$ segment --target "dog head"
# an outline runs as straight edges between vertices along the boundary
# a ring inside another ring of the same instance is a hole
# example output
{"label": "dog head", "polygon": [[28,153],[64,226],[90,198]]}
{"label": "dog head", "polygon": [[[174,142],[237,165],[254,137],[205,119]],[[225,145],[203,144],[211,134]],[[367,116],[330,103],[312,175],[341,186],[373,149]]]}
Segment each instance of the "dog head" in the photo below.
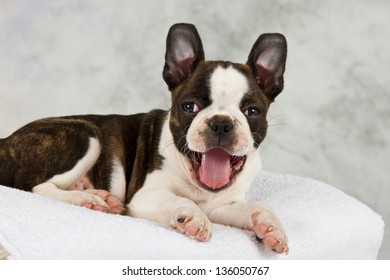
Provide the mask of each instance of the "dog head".
{"label": "dog head", "polygon": [[237,176],[245,166],[246,159],[255,152],[266,135],[267,131],[267,124],[266,115],[270,105],[283,88],[283,80],[287,51],[287,45],[284,36],[280,34],[263,34],[257,40],[251,50],[246,64],[241,64],[223,61],[205,61],[201,39],[194,25],[188,24],[176,24],[171,27],[168,34],[163,77],[172,94],[172,105],[169,123],[174,142],[179,152],[183,154],[189,163],[190,171],[200,186],[208,190],[220,190],[231,185]]}

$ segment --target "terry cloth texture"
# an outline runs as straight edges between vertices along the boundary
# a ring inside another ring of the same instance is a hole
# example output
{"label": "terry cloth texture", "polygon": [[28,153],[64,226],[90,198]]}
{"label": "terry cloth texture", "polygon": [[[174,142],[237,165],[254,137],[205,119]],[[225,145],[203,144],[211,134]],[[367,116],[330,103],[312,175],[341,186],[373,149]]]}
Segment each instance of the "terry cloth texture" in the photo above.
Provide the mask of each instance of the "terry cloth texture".
{"label": "terry cloth texture", "polygon": [[56,201],[34,194],[0,186],[0,247],[3,247],[2,255],[12,259],[268,259],[376,259],[383,238],[384,222],[380,216],[362,203],[331,186],[321,182],[306,178],[261,172],[253,183],[247,195],[247,199],[263,201],[273,209],[285,226],[289,240],[289,255],[278,255],[264,249],[251,232],[221,225],[216,225],[211,240],[204,243],[195,241],[169,228],[144,220],[123,216],[102,213]]}

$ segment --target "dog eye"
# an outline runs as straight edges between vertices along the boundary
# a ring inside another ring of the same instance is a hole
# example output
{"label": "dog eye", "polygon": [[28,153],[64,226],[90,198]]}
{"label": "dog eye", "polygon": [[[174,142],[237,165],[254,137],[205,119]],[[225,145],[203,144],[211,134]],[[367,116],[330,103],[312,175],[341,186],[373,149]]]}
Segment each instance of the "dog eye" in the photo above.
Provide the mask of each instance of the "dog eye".
{"label": "dog eye", "polygon": [[256,116],[260,114],[260,110],[258,108],[254,107],[250,107],[248,108],[244,111],[244,115],[251,117],[252,116]]}
{"label": "dog eye", "polygon": [[190,102],[185,102],[182,106],[182,107],[185,112],[192,113],[196,113],[200,111],[200,107],[194,102],[192,101],[188,101]]}

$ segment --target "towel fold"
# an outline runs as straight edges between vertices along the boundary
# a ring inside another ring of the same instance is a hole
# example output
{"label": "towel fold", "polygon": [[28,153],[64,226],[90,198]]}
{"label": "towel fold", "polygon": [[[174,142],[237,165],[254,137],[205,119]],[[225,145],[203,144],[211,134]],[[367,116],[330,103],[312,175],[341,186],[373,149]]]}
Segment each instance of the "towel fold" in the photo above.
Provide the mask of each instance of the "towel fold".
{"label": "towel fold", "polygon": [[384,222],[380,216],[362,203],[329,185],[310,179],[293,176],[274,174],[262,171],[257,177],[247,195],[247,199],[263,201],[273,208],[285,226],[289,240],[290,253],[286,256],[267,251],[257,242],[252,232],[216,224],[211,241],[204,243],[195,241],[169,228],[144,220],[123,216],[102,213],[45,198],[34,194],[0,186],[0,247],[4,248],[12,259],[376,259],[383,238]]}

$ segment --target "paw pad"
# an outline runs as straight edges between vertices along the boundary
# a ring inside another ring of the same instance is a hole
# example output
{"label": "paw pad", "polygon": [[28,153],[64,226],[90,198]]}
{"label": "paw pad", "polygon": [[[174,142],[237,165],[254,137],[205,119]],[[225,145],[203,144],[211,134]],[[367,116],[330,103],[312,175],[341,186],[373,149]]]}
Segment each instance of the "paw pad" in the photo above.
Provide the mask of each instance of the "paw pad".
{"label": "paw pad", "polygon": [[181,232],[194,239],[200,241],[206,241],[210,239],[211,235],[212,225],[206,216],[202,213],[197,213],[193,214],[187,213],[180,213],[176,219],[176,223],[171,226],[176,229],[177,229]]}
{"label": "paw pad", "polygon": [[251,217],[254,225],[252,229],[255,234],[257,240],[263,243],[265,247],[279,254],[283,253],[287,254],[288,252],[287,237],[283,227],[279,221],[273,213],[266,211],[255,211]]}

